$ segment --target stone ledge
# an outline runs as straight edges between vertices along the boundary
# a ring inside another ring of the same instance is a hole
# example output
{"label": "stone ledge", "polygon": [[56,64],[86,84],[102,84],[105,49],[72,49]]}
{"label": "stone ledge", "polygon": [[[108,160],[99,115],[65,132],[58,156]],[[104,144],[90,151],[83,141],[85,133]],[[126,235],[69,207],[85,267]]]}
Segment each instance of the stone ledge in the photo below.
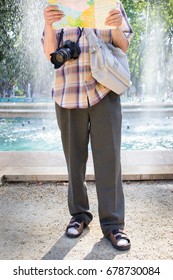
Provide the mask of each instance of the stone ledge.
{"label": "stone ledge", "polygon": [[[68,179],[67,169],[63,152],[0,152],[0,180],[13,181],[34,181],[67,181]],[[133,181],[152,180],[173,180],[173,150],[167,150],[165,151],[122,151],[122,177],[125,182],[129,180]],[[95,181],[93,162],[92,155],[90,151],[87,164],[86,179],[88,181]]]}
{"label": "stone ledge", "polygon": [[[30,117],[28,118],[37,117],[51,118],[55,117],[55,107],[54,102],[46,103],[33,103],[35,102],[27,103],[23,103],[19,102],[13,103],[3,103],[2,101],[0,111],[0,116],[5,118],[16,117]],[[122,111],[123,115],[130,116],[142,115],[145,114],[145,116],[157,117],[165,115],[168,116],[172,116],[173,112],[173,104],[172,102],[168,103],[135,103],[130,103],[122,102]]]}
{"label": "stone ledge", "polygon": [[[22,182],[20,181],[27,182],[27,181],[34,182],[43,181],[47,182],[68,181],[68,177],[67,172],[65,168],[48,168],[44,167],[34,168],[28,167],[18,168],[14,168],[6,168],[3,170],[1,170],[1,175],[3,171],[5,172],[1,176],[1,180],[12,182]],[[140,166],[136,167],[126,166],[122,166],[122,175],[123,181],[134,181],[157,180],[173,180],[173,166]],[[95,181],[95,177],[94,172],[92,168],[88,168],[86,175],[86,181]]]}

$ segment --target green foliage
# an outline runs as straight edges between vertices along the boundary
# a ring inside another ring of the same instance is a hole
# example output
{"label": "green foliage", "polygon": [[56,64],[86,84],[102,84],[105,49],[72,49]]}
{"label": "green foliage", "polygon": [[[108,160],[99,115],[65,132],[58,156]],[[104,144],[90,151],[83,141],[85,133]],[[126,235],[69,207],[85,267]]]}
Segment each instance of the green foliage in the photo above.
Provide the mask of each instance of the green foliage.
{"label": "green foliage", "polygon": [[[154,87],[158,82],[159,87],[155,93],[159,94],[159,90],[163,94],[163,90],[171,91],[171,87],[173,90],[173,81],[171,78],[172,65],[173,43],[173,0],[168,0],[164,1],[158,0],[122,0],[134,31],[134,36],[131,42],[128,54],[132,78],[133,84],[136,89],[136,94],[141,94],[141,86],[143,82],[146,82],[148,87],[147,90],[151,95]],[[146,74],[146,64],[148,69],[148,74]]]}
{"label": "green foliage", "polygon": [[8,0],[1,0],[0,13],[0,24],[1,36],[2,40],[0,42],[0,88],[2,91],[2,87],[5,86],[8,88],[11,88],[16,78],[16,77],[18,70],[18,64],[17,55],[18,51],[16,47],[16,42],[18,38],[20,30],[21,24],[21,15],[19,9],[19,2],[16,0],[6,1]]}
{"label": "green foliage", "polygon": [[13,87],[19,85],[27,95],[27,86],[29,82],[31,84],[32,92],[37,92],[41,94],[46,91],[48,86],[50,87],[51,79],[48,70],[48,63],[43,53],[43,49],[41,43],[42,32],[44,27],[43,20],[43,8],[47,2],[47,0],[38,1],[32,0],[4,0],[0,8],[0,27],[2,36],[2,40],[0,42],[0,93],[1,97],[5,93],[11,95]]}
{"label": "green foliage", "polygon": [[145,41],[146,23],[146,19],[147,1],[136,0],[132,1],[126,0],[127,1],[123,1],[123,2],[125,9],[130,21],[130,23],[133,29],[134,35],[132,39],[128,53],[129,61],[131,72],[131,76],[133,83],[137,89],[139,89],[142,72],[143,62],[143,56]]}

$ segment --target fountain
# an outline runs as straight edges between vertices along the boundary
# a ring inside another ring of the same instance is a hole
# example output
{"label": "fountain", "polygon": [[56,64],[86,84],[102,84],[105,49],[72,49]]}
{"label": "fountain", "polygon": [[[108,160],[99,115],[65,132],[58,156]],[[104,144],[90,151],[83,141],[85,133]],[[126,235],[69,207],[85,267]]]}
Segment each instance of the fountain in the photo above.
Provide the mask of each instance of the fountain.
{"label": "fountain", "polygon": [[31,86],[29,82],[27,88],[27,94],[25,100],[27,102],[32,102],[31,90]]}
{"label": "fountain", "polygon": [[[32,1],[27,1],[20,6],[21,12],[23,16],[23,22],[21,32],[22,42],[22,46],[20,54],[21,65],[23,74],[27,85],[27,97],[26,99],[27,103],[30,99],[31,103],[34,99],[51,99],[51,89],[53,77],[54,72],[53,67],[47,60],[45,56],[43,51],[43,47],[41,41],[42,34],[44,27],[43,13],[43,9],[48,0],[42,0],[36,1],[30,0]],[[31,96],[31,88],[32,90],[32,99]]]}
{"label": "fountain", "polygon": [[14,84],[12,90],[12,95],[10,97],[14,98],[15,96],[15,90],[16,88]]}

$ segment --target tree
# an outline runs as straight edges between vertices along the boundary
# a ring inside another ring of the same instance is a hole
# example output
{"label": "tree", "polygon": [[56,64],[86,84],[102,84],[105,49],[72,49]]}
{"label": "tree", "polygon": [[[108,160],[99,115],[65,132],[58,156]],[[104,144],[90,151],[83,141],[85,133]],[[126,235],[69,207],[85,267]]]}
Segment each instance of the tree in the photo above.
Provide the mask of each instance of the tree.
{"label": "tree", "polygon": [[25,95],[27,94],[27,89],[29,82],[31,85],[32,94],[43,96],[44,95],[50,96],[50,92],[52,80],[53,67],[50,67],[43,53],[43,49],[41,43],[42,32],[44,27],[43,18],[43,8],[48,0],[41,1],[29,0],[4,0],[0,8],[0,25],[2,36],[2,40],[0,44],[1,49],[0,54],[0,86],[1,96],[5,92],[10,94],[14,86],[18,85],[22,88]]}
{"label": "tree", "polygon": [[[158,0],[132,0],[134,1],[124,0],[123,3],[125,7],[135,34],[130,45],[129,51],[128,53],[132,79],[134,85],[136,89],[136,95],[141,94],[141,87],[144,82],[147,86],[146,88],[147,94],[153,95],[155,93],[161,95],[163,95],[166,88],[170,91],[173,86],[173,78],[171,78],[172,65],[172,50],[173,42],[172,38],[173,30],[173,16],[172,12],[173,8],[173,0],[168,0],[164,1]],[[166,77],[166,73],[170,73]]]}
{"label": "tree", "polygon": [[17,0],[13,0],[9,1],[5,0],[1,0],[0,13],[0,24],[1,36],[2,40],[0,42],[0,89],[2,92],[6,89],[7,91],[11,88],[14,83],[16,79],[17,69],[18,68],[17,57],[18,50],[16,47],[16,42],[19,35],[20,30],[21,26],[21,16],[19,8],[19,1]]}

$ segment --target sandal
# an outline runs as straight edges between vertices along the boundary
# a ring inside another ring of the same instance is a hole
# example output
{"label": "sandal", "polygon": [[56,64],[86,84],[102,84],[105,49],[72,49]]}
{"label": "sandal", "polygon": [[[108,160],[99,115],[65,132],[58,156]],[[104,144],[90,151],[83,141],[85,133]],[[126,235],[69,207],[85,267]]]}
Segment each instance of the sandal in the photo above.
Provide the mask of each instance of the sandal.
{"label": "sandal", "polygon": [[[121,229],[116,229],[118,230],[113,230],[109,236],[107,238],[111,243],[113,247],[117,249],[118,250],[122,251],[129,250],[131,246],[130,239],[128,238],[126,233]],[[126,244],[117,245],[119,244],[117,243],[122,243],[122,241],[126,241]]]}
{"label": "sandal", "polygon": [[[72,238],[76,238],[80,236],[81,235],[83,231],[86,226],[82,220],[77,218],[72,218],[70,221],[69,225],[67,227],[65,232],[67,237]],[[77,233],[69,232],[67,231],[70,229],[74,229]]]}

